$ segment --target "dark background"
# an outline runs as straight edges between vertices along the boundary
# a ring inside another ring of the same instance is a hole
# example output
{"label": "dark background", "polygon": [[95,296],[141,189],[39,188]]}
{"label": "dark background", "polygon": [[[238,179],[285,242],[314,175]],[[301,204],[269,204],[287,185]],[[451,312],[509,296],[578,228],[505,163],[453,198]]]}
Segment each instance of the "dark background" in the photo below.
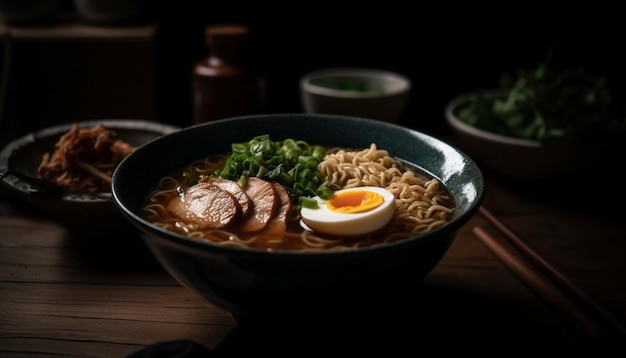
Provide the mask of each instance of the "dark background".
{"label": "dark background", "polygon": [[518,3],[507,8],[499,5],[482,8],[476,5],[459,6],[444,2],[397,5],[393,2],[344,7],[312,3],[271,9],[263,2],[252,5],[217,6],[215,2],[196,1],[187,8],[170,9],[160,20],[159,46],[162,50],[182,55],[169,58],[160,55],[162,79],[172,81],[161,87],[164,98],[169,98],[175,90],[186,87],[185,72],[192,62],[206,53],[203,44],[203,25],[217,22],[239,22],[249,25],[252,63],[267,75],[270,112],[301,111],[298,93],[298,79],[304,73],[317,68],[339,66],[360,66],[390,69],[405,74],[413,80],[412,100],[405,119],[406,123],[428,129],[443,122],[443,108],[452,97],[474,89],[496,87],[503,72],[515,74],[520,67],[533,67],[545,60],[552,48],[552,64],[558,68],[583,68],[589,73],[607,77],[607,84],[614,95],[616,107],[624,103],[624,39],[625,31],[624,22],[614,10],[583,2],[579,7],[547,8],[545,4]]}
{"label": "dark background", "polygon": [[[241,23],[249,27],[247,60],[254,69],[265,75],[267,83],[267,113],[302,112],[297,81],[306,72],[323,67],[358,66],[392,70],[409,76],[413,82],[411,100],[401,124],[436,134],[446,131],[443,113],[446,103],[456,96],[475,89],[496,87],[503,72],[515,75],[520,68],[531,68],[546,60],[548,52],[552,51],[551,65],[556,68],[584,68],[587,73],[606,77],[616,112],[624,113],[626,88],[624,41],[624,22],[621,11],[589,3],[554,8],[545,4],[517,3],[482,6],[473,4],[388,2],[339,6],[335,3],[308,2],[282,5],[265,2],[244,3],[191,0],[178,1],[150,0],[150,12],[136,23],[113,26],[140,26],[144,24],[157,24],[151,44],[118,44],[112,48],[96,44],[82,44],[81,72],[70,70],[76,66],[59,54],[75,51],[76,43],[43,44],[24,43],[13,51],[20,56],[13,64],[12,71],[21,71],[21,76],[13,74],[3,123],[17,123],[10,128],[11,137],[50,123],[102,118],[139,118],[186,126],[191,124],[192,111],[191,72],[193,64],[208,54],[204,39],[204,27],[216,23]],[[95,78],[98,71],[102,71],[102,63],[111,64],[117,70],[143,76],[111,75],[115,82]],[[47,99],[59,106],[47,111],[36,104]],[[108,100],[106,107],[96,103],[96,97]],[[89,65],[93,67],[94,79],[90,79]],[[37,76],[23,76],[38,70]],[[71,2],[66,2],[67,10],[71,11]],[[121,94],[125,88],[133,95]],[[53,77],[55,71],[64,77]]]}

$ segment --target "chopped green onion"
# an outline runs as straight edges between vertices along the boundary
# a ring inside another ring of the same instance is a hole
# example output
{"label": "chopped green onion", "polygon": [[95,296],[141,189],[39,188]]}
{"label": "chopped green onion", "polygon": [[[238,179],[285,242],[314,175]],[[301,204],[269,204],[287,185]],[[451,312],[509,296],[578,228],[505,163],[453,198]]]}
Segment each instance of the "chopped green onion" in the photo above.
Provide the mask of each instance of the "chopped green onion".
{"label": "chopped green onion", "polygon": [[330,182],[317,170],[317,166],[325,157],[326,149],[318,145],[311,145],[305,141],[288,138],[282,141],[271,141],[268,134],[253,137],[249,142],[235,143],[231,145],[231,155],[227,158],[223,167],[215,171],[214,175],[224,178],[237,181],[243,185],[246,177],[255,176],[265,180],[278,182],[286,188],[292,196],[299,198],[297,208],[302,201],[309,203],[307,197],[319,196],[326,199],[332,195],[333,189],[340,189],[339,185]]}
{"label": "chopped green onion", "polygon": [[300,196],[298,199],[298,205],[299,207],[312,208],[317,208],[318,206],[318,202],[315,200],[314,199],[303,196]]}

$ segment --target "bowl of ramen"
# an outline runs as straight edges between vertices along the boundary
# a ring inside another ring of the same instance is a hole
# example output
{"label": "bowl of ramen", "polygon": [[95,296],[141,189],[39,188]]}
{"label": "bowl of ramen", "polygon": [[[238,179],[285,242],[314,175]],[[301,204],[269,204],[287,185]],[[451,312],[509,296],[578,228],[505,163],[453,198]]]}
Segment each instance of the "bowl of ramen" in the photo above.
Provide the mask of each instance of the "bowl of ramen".
{"label": "bowl of ramen", "polygon": [[160,136],[171,133],[179,128],[165,124],[143,120],[125,119],[101,119],[61,124],[32,132],[14,140],[5,146],[0,153],[0,188],[15,205],[21,208],[47,216],[63,225],[74,233],[92,237],[101,236],[108,237],[124,230],[135,233],[132,227],[120,213],[113,201],[110,188],[113,170],[122,159],[138,147]]}
{"label": "bowl of ramen", "polygon": [[214,305],[229,312],[240,322],[270,315],[274,318],[333,311],[358,305],[381,304],[382,299],[397,298],[417,288],[424,277],[436,266],[453,241],[457,232],[476,212],[483,198],[484,183],[481,171],[468,156],[437,138],[391,123],[358,117],[315,114],[268,114],[231,118],[195,125],[157,139],[137,149],[122,161],[113,174],[112,195],[120,210],[135,226],[155,257],[176,280]]}

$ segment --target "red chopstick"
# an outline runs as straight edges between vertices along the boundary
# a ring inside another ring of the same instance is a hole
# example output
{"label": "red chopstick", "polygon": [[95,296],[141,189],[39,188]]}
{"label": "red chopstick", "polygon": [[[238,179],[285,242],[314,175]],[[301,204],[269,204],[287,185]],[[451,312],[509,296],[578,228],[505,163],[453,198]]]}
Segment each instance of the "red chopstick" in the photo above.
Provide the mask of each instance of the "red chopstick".
{"label": "red chopstick", "polygon": [[[506,237],[508,241],[560,288],[565,291],[566,296],[583,306],[584,310],[609,329],[613,337],[624,345],[626,344],[626,326],[609,312],[598,302],[579,287],[560,270],[554,265],[549,262],[527,244],[483,206],[478,211]],[[545,296],[545,286],[538,287],[539,279],[533,275],[530,271],[523,268],[523,263],[508,252],[508,250],[499,244],[481,228],[475,227],[474,232],[489,249],[512,270],[530,286],[536,287],[536,291],[543,290]],[[574,318],[580,321],[584,321],[577,313],[573,313],[573,307],[562,307],[574,314]]]}
{"label": "red chopstick", "polygon": [[569,320],[592,337],[597,337],[601,335],[599,326],[592,320],[562,291],[550,284],[550,281],[539,274],[534,269],[490,235],[481,227],[475,226],[472,231],[492,253],[516,275],[522,282],[551,307],[557,310],[559,314]]}

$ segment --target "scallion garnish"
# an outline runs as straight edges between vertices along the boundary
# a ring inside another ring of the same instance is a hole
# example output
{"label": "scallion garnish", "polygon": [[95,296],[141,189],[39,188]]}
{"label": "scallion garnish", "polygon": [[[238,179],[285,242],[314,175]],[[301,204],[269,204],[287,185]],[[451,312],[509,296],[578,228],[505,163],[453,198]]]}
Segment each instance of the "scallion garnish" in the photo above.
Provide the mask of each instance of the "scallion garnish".
{"label": "scallion garnish", "polygon": [[247,176],[255,176],[268,181],[276,181],[285,187],[293,197],[298,198],[296,206],[297,210],[303,205],[310,207],[318,203],[310,197],[317,196],[327,200],[332,194],[334,189],[340,189],[339,185],[330,182],[317,170],[317,166],[324,158],[326,151],[324,147],[316,145],[309,145],[306,141],[296,140],[290,138],[280,141],[272,141],[267,133],[253,138],[247,142],[231,144],[232,154],[227,158],[223,167],[215,172],[215,176],[238,181],[241,185]]}

